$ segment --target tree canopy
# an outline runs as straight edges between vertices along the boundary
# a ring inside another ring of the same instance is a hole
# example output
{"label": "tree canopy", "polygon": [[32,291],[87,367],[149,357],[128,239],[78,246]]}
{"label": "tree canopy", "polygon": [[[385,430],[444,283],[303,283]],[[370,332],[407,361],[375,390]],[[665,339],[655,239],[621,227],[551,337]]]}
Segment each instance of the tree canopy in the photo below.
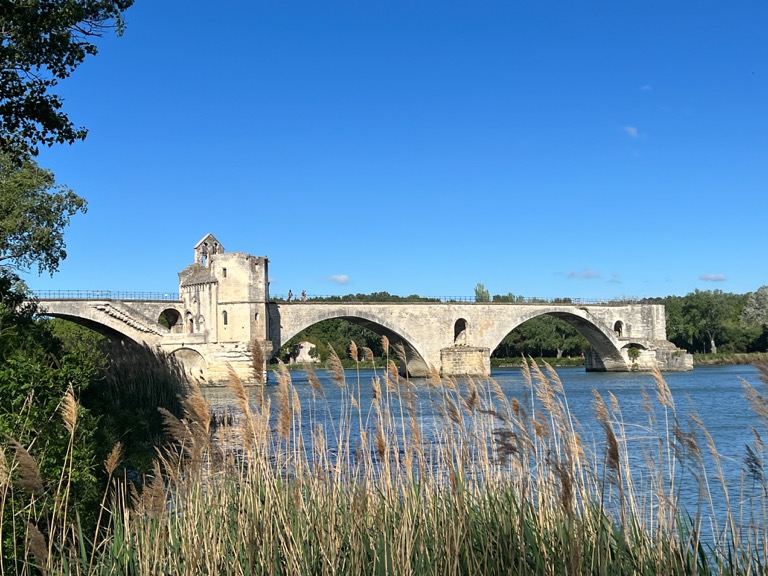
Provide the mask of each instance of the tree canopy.
{"label": "tree canopy", "polygon": [[63,99],[52,91],[61,80],[66,78],[89,56],[98,53],[94,41],[108,31],[114,30],[119,35],[123,30],[123,12],[133,4],[134,0],[0,0],[0,151],[11,153],[17,158],[37,154],[39,146],[73,142],[85,138],[87,132],[85,128],[75,126],[63,109]]}
{"label": "tree canopy", "polygon": [[747,301],[742,312],[742,318],[745,322],[753,324],[764,328],[768,328],[768,284],[760,287],[757,291],[750,293],[747,298]]}
{"label": "tree canopy", "polygon": [[86,202],[72,191],[56,184],[54,176],[50,171],[40,168],[33,160],[24,160],[20,166],[7,154],[0,154],[0,268],[12,271],[24,270],[35,265],[40,273],[46,272],[53,274],[66,255],[63,233],[72,216],[78,212],[86,212]]}
{"label": "tree canopy", "polygon": [[490,302],[490,293],[485,287],[483,283],[477,283],[474,289],[475,297],[475,302]]}

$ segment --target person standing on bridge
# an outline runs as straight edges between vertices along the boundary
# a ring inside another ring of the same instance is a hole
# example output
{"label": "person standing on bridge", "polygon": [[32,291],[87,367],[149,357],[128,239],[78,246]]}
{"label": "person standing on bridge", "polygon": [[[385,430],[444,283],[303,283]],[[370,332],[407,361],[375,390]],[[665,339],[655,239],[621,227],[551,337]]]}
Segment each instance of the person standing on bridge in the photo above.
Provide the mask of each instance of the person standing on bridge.
{"label": "person standing on bridge", "polygon": [[301,296],[301,300],[302,302],[306,302],[307,298],[307,295],[306,290],[302,290]]}
{"label": "person standing on bridge", "polygon": [[287,298],[287,302],[289,302],[290,303],[293,297],[293,294],[291,290],[289,289]]}

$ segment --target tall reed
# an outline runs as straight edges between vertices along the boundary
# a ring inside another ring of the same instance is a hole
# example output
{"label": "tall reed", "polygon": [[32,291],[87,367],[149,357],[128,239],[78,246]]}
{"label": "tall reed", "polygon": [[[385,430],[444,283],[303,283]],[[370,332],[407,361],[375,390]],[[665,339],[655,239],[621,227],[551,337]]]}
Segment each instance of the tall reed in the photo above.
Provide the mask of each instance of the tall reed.
{"label": "tall reed", "polygon": [[[55,545],[39,546],[46,535],[35,526],[30,510],[16,510],[27,541],[19,572],[32,573],[35,564],[45,573],[229,574],[756,574],[764,572],[766,553],[766,486],[763,472],[765,427],[768,423],[766,392],[745,384],[747,395],[763,423],[748,454],[744,477],[763,484],[762,499],[749,518],[730,508],[723,522],[707,538],[702,533],[715,489],[729,495],[729,486],[708,483],[703,452],[710,451],[719,467],[716,444],[699,419],[680,416],[663,377],[656,371],[651,378],[657,393],[644,395],[648,414],[647,435],[659,430],[655,443],[647,443],[647,468],[639,471],[627,448],[630,439],[617,398],[594,394],[594,411],[603,439],[591,448],[584,444],[584,430],[569,409],[563,385],[551,366],[524,363],[525,398],[508,397],[493,379],[448,379],[434,372],[422,385],[401,376],[389,365],[369,383],[349,380],[343,370],[334,370],[331,378],[342,394],[341,417],[330,426],[323,425],[328,410],[326,394],[318,377],[310,371],[311,405],[302,407],[289,371],[280,367],[275,407],[263,397],[254,401],[233,370],[230,386],[239,408],[237,423],[210,429],[210,408],[200,390],[193,387],[183,403],[183,419],[164,412],[166,427],[175,440],[160,452],[151,478],[138,487],[113,479],[99,532],[91,539],[66,522]],[[39,489],[31,476],[20,475],[26,452],[19,446],[9,473],[8,457],[0,458],[0,490]],[[701,493],[695,511],[683,508],[680,477],[689,473]],[[423,402],[432,403],[440,425],[426,425],[420,414]],[[361,386],[372,386],[373,400],[369,406],[361,406]],[[762,367],[762,382],[768,387],[768,369]],[[354,346],[350,356],[360,358]]]}

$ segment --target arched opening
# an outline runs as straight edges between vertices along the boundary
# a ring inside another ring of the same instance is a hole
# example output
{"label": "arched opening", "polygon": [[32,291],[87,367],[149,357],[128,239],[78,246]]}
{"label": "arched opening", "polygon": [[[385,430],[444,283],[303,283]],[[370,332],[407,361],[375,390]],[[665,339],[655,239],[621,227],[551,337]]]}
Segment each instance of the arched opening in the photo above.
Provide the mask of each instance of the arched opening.
{"label": "arched opening", "polygon": [[615,335],[610,326],[601,326],[576,313],[553,310],[538,312],[516,327],[502,339],[492,355],[492,365],[498,365],[498,360],[494,361],[493,357],[510,357],[509,352],[521,352],[525,355],[548,357],[556,359],[571,356],[570,360],[557,362],[561,365],[583,365],[587,371],[626,371],[630,369],[625,356],[617,345]]}
{"label": "arched opening", "polygon": [[617,337],[621,338],[623,333],[624,326],[622,320],[621,322],[620,320],[615,322],[613,329],[616,334]]}
{"label": "arched opening", "polygon": [[467,335],[467,323],[465,319],[459,318],[454,325],[454,345],[457,346],[466,345]]}
{"label": "arched opening", "polygon": [[198,352],[190,348],[181,348],[171,352],[170,357],[178,362],[184,370],[187,376],[203,382],[207,380],[206,374],[207,364],[203,356]]}
{"label": "arched opening", "polygon": [[190,334],[195,332],[195,325],[193,317],[191,313],[187,311],[186,318],[187,330]]}
{"label": "arched opening", "polygon": [[227,311],[223,311],[222,314],[222,320],[223,326],[227,326],[228,324],[228,315]]}
{"label": "arched opening", "polygon": [[332,354],[331,349],[342,359],[350,358],[350,345],[353,340],[358,349],[358,361],[365,361],[363,348],[370,349],[378,366],[383,366],[385,354],[382,348],[381,337],[370,329],[342,318],[333,318],[318,322],[306,328],[282,344],[275,357],[288,364],[299,361],[299,355],[303,350],[316,361],[326,362]]}
{"label": "arched opening", "polygon": [[[358,360],[363,362],[368,354],[363,348],[368,348],[374,356],[373,364],[368,361],[364,366],[386,367],[386,361],[393,361],[398,367],[401,374],[408,374],[412,376],[428,376],[429,368],[421,355],[407,339],[390,329],[372,320],[351,316],[345,316],[319,320],[281,343],[278,353],[282,359],[289,358],[294,346],[301,341],[307,341],[316,345],[315,352],[322,361],[327,360],[329,353],[329,342],[340,358],[350,358],[350,342],[354,341],[358,351]],[[389,344],[388,350],[383,348],[382,337],[386,337]]]}
{"label": "arched opening", "polygon": [[168,329],[172,333],[177,333],[181,331],[182,327],[180,314],[177,310],[169,308],[162,311],[157,319],[158,323]]}
{"label": "arched opening", "polygon": [[642,354],[642,351],[646,350],[646,347],[641,344],[637,343],[628,343],[622,347],[622,351],[628,359],[630,364],[630,370],[636,370],[636,364]]}
{"label": "arched opening", "polygon": [[565,320],[551,315],[545,314],[530,319],[517,326],[505,336],[491,355],[492,365],[518,364],[521,358],[530,356],[535,358],[552,359],[570,358],[574,359],[573,364],[582,364],[585,353],[589,350],[589,342],[577,329]]}

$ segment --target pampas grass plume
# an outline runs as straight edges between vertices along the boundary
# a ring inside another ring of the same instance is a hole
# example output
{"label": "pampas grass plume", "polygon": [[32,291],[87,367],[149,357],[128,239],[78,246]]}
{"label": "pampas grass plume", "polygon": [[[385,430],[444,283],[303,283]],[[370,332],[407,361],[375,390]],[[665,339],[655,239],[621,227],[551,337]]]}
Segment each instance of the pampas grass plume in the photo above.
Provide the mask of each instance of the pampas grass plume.
{"label": "pampas grass plume", "polygon": [[118,441],[114,446],[110,452],[104,464],[107,475],[111,477],[114,471],[119,464],[122,456],[122,443]]}
{"label": "pampas grass plume", "polygon": [[15,458],[18,464],[18,482],[21,487],[28,492],[36,496],[42,494],[43,490],[43,486],[42,479],[39,468],[35,460],[24,447],[12,438],[9,442],[15,451]]}
{"label": "pampas grass plume", "polygon": [[38,528],[29,521],[26,526],[26,546],[28,550],[34,557],[38,566],[45,575],[49,572],[44,568],[48,565],[48,547],[46,543],[45,538]]}
{"label": "pampas grass plume", "polygon": [[74,397],[74,392],[70,383],[62,399],[60,407],[63,421],[65,426],[70,433],[73,434],[77,423],[77,404]]}

